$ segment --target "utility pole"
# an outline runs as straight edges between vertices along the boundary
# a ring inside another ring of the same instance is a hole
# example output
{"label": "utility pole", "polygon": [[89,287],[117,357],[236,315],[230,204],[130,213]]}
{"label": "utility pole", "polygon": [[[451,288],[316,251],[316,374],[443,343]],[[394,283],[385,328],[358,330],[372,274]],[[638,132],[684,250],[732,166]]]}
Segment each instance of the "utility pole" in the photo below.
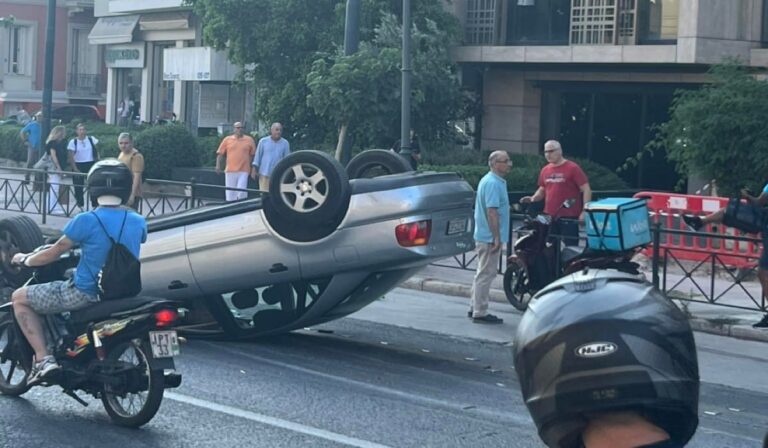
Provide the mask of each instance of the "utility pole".
{"label": "utility pole", "polygon": [[[344,54],[348,56],[357,52],[359,47],[359,27],[361,8],[361,0],[347,0],[345,22]],[[348,134],[348,123],[341,124],[336,152],[336,159],[345,166],[351,158],[351,151],[352,141]]]}
{"label": "utility pole", "polygon": [[411,13],[411,0],[403,0],[403,20],[402,43],[402,73],[401,96],[401,136],[400,143],[401,149],[400,153],[406,160],[410,160],[411,154],[411,143],[410,139],[411,119],[411,84],[412,70],[411,37],[412,20]]}
{"label": "utility pole", "polygon": [[51,119],[53,79],[55,39],[56,1],[57,0],[48,0],[46,40],[45,56],[43,96],[42,102],[43,118],[41,125],[41,138],[46,140],[51,128]]}

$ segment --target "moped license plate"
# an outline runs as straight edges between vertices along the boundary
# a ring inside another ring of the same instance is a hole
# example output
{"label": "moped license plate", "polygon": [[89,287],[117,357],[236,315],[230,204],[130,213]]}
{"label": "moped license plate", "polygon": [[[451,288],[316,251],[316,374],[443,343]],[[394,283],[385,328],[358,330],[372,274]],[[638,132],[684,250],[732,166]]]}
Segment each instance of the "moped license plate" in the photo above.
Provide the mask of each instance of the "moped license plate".
{"label": "moped license plate", "polygon": [[464,218],[458,219],[449,220],[446,234],[449,235],[457,234],[466,232],[467,226],[467,220]]}
{"label": "moped license plate", "polygon": [[153,331],[149,333],[150,344],[152,349],[153,358],[167,358],[180,355],[180,349],[178,337],[176,331]]}

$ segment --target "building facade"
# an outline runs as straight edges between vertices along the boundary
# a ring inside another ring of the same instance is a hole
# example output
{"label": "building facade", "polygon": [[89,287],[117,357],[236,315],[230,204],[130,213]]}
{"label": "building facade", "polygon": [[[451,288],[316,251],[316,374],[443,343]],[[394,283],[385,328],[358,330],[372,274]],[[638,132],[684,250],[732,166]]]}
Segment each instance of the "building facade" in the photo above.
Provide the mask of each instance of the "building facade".
{"label": "building facade", "polygon": [[[454,0],[452,6],[464,29],[464,43],[453,51],[454,58],[461,66],[465,85],[476,89],[482,98],[483,112],[476,120],[480,147],[491,150],[501,149],[519,153],[538,153],[548,138],[560,139],[567,154],[589,158],[615,170],[640,150],[654,135],[653,126],[666,121],[675,89],[695,88],[707,81],[705,73],[712,64],[721,62],[728,57],[737,57],[756,66],[768,66],[768,53],[762,48],[767,40],[765,29],[768,8],[765,0]],[[677,177],[662,155],[644,158],[639,167],[622,173],[622,177],[633,187],[668,189],[675,185]]]}
{"label": "building facade", "polygon": [[[12,25],[0,28],[0,115],[11,115],[16,113],[17,108],[22,107],[29,112],[40,111],[44,78],[44,63],[48,0],[0,0],[0,17],[14,16]],[[106,72],[103,68],[102,55],[98,48],[90,45],[87,36],[95,21],[93,10],[93,0],[57,0],[53,92],[53,105],[86,104],[103,107],[106,84]]]}
{"label": "building facade", "polygon": [[184,4],[183,0],[95,0],[95,14],[98,19],[89,37],[91,43],[103,48],[107,72],[106,119],[108,123],[150,122],[158,120],[177,120],[185,122],[193,129],[216,129],[218,125],[247,120],[251,115],[253,101],[235,81],[239,72],[226,58],[224,54],[202,45],[201,23]]}

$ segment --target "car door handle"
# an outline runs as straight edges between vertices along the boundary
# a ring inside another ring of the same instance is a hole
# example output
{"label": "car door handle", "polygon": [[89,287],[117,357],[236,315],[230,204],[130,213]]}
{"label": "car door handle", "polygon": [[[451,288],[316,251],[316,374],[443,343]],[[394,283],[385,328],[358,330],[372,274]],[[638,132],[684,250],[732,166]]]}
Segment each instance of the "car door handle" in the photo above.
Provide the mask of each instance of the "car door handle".
{"label": "car door handle", "polygon": [[185,283],[178,280],[174,280],[169,284],[168,289],[170,290],[174,290],[183,289],[188,287],[188,284]]}
{"label": "car door handle", "polygon": [[269,271],[271,273],[279,273],[287,271],[288,269],[286,266],[281,263],[275,263],[277,264],[273,264]]}

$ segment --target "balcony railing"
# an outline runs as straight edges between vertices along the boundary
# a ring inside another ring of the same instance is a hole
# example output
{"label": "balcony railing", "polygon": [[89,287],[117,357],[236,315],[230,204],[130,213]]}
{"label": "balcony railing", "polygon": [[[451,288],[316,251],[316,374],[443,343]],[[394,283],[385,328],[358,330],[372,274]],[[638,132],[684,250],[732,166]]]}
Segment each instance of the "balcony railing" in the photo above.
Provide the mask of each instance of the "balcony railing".
{"label": "balcony railing", "polygon": [[106,87],[104,84],[104,77],[99,74],[78,74],[68,73],[67,92],[70,96],[80,96],[97,97],[102,95],[106,91]]}
{"label": "balcony railing", "polygon": [[679,17],[679,0],[656,0],[650,3],[646,0],[464,0],[466,8],[464,40],[466,45],[614,45],[669,44],[676,42]]}

